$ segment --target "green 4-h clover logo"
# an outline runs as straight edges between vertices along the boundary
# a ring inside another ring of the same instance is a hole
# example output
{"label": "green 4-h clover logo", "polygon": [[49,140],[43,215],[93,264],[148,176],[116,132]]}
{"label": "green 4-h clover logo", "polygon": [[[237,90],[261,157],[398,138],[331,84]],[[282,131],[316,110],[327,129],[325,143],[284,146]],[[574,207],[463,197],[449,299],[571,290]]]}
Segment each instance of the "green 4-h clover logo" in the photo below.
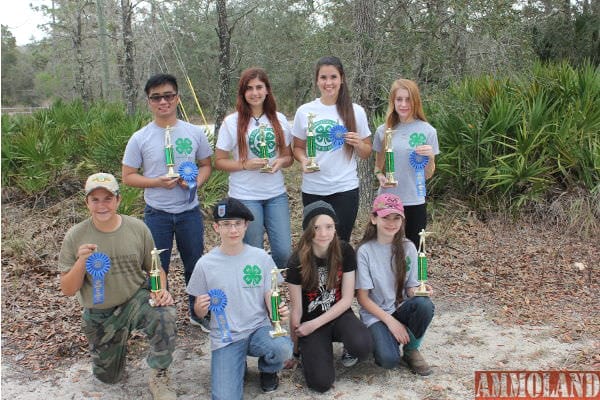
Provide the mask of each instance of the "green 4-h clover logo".
{"label": "green 4-h clover logo", "polygon": [[244,282],[248,285],[252,285],[256,286],[261,282],[262,276],[262,272],[258,265],[246,265],[243,271],[244,276],[243,277]]}
{"label": "green 4-h clover logo", "polygon": [[331,142],[330,135],[330,131],[333,126],[337,125],[336,121],[325,119],[314,122],[315,132],[315,139],[316,149],[319,151],[327,151],[331,150],[333,146]]}
{"label": "green 4-h clover logo", "polygon": [[[251,131],[249,135],[249,146],[253,154],[258,157],[261,157],[260,147],[262,139],[260,133],[260,129],[258,128]],[[265,140],[267,147],[268,157],[271,158],[276,155],[276,140],[274,130],[270,127],[266,127],[264,130],[265,136]]]}
{"label": "green 4-h clover logo", "polygon": [[188,138],[178,138],[175,143],[176,147],[176,151],[180,154],[185,153],[185,154],[189,154],[193,151],[192,145],[192,141]]}
{"label": "green 4-h clover logo", "polygon": [[406,256],[405,263],[406,261],[406,270],[407,272],[410,271],[411,267],[411,260],[410,256]]}
{"label": "green 4-h clover logo", "polygon": [[417,146],[426,144],[426,137],[424,133],[414,133],[410,135],[409,144],[410,147],[415,147]]}

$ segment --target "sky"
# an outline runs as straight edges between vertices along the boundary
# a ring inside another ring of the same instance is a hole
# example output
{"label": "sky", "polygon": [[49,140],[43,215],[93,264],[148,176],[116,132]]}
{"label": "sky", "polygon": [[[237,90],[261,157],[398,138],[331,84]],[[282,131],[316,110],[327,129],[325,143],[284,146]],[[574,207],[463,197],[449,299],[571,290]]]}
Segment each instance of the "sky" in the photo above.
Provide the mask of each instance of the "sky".
{"label": "sky", "polygon": [[52,0],[0,0],[0,24],[8,26],[9,30],[16,39],[16,43],[20,46],[29,43],[33,37],[37,40],[41,39],[44,35],[43,31],[37,28],[37,25],[48,22],[43,13],[34,11],[30,8],[30,4],[37,6],[45,4],[50,5]]}

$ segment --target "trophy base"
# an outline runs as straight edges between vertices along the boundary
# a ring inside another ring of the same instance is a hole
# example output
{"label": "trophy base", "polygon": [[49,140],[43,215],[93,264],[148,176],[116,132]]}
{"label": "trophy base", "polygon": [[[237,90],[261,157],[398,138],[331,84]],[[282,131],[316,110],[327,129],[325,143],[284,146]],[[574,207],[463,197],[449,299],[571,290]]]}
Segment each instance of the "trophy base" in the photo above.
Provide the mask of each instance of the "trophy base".
{"label": "trophy base", "polygon": [[312,171],[320,171],[320,167],[318,165],[314,164],[315,165],[307,165],[306,168],[307,170]]}
{"label": "trophy base", "polygon": [[415,292],[414,295],[420,297],[429,297],[430,295],[426,288],[425,284],[426,283],[422,282]]}
{"label": "trophy base", "polygon": [[171,178],[178,178],[181,176],[177,173],[168,173],[167,172],[166,177]]}
{"label": "trophy base", "polygon": [[398,182],[394,181],[395,182],[387,182],[383,185],[381,186],[384,188],[391,188],[396,187],[398,186]]}
{"label": "trophy base", "polygon": [[154,299],[150,298],[148,301],[148,302],[151,307],[155,307],[155,303]]}
{"label": "trophy base", "polygon": [[277,337],[286,336],[288,335],[287,331],[282,328],[280,329],[282,330],[273,330],[269,332],[269,335],[273,338]]}
{"label": "trophy base", "polygon": [[272,166],[268,165],[264,165],[260,170],[261,173],[271,173],[273,170]]}

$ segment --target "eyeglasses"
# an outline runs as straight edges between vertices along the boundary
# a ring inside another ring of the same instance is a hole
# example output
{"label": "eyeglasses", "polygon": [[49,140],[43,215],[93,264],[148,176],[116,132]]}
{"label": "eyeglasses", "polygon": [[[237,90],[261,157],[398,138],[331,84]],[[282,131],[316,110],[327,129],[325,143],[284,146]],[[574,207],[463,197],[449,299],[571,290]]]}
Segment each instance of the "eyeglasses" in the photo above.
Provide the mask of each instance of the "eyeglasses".
{"label": "eyeglasses", "polygon": [[164,99],[168,102],[169,102],[173,101],[178,94],[176,93],[166,93],[168,94],[158,95],[153,95],[148,97],[149,101],[153,103],[158,103],[162,101],[162,99]]}
{"label": "eyeglasses", "polygon": [[242,228],[245,224],[245,221],[241,220],[235,220],[237,221],[233,221],[219,222],[218,225],[220,227],[227,230],[232,230],[234,227],[238,230]]}

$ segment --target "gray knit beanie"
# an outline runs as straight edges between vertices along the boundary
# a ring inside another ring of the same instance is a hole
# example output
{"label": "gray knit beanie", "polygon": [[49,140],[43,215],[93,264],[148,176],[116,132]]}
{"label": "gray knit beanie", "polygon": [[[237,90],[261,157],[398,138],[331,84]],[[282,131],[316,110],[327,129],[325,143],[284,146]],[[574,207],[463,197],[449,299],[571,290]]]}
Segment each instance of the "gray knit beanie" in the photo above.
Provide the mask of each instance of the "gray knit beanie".
{"label": "gray knit beanie", "polygon": [[304,207],[303,214],[303,219],[302,224],[303,230],[305,230],[312,218],[318,215],[324,214],[330,216],[334,221],[337,225],[337,217],[335,212],[332,206],[328,203],[319,199],[318,201],[311,203]]}

